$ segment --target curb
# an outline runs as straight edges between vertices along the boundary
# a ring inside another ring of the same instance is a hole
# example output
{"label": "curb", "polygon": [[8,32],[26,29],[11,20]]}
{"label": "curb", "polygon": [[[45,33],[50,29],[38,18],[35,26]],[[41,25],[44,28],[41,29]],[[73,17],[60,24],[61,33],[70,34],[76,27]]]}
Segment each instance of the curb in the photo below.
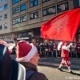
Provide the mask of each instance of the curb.
{"label": "curb", "polygon": [[[46,62],[39,62],[38,65],[41,66],[46,66],[56,68],[58,68],[59,64],[57,64]],[[71,69],[76,70],[80,70],[80,66],[79,65],[75,66],[77,65],[73,65],[72,64]],[[63,67],[63,69],[68,69],[65,67]]]}

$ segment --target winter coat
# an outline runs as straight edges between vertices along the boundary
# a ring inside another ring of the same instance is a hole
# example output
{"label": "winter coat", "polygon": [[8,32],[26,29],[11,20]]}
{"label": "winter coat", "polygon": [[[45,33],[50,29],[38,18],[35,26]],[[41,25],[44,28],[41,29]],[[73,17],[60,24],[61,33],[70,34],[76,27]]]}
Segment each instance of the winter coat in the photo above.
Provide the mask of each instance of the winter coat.
{"label": "winter coat", "polygon": [[[43,73],[38,72],[37,67],[34,65],[30,63],[27,62],[21,62],[22,65],[26,68],[26,71],[28,71],[29,69],[35,71],[35,73],[31,76],[30,80],[48,80],[47,77]],[[27,74],[26,74],[27,75]],[[27,76],[26,76],[27,77]]]}

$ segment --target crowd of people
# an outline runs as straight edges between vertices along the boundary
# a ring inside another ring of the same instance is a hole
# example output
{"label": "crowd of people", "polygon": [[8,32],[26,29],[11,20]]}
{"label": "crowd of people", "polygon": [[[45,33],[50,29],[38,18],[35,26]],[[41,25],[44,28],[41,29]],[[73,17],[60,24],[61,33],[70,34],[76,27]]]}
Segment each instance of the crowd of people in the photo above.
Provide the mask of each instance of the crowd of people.
{"label": "crowd of people", "polygon": [[[61,57],[61,53],[58,49],[57,46],[58,48],[58,44],[60,41],[55,42],[53,41],[48,41],[44,42],[46,41],[37,42],[34,38],[31,42],[37,47],[40,57]],[[73,41],[73,44],[70,48],[70,52],[69,56],[73,58],[80,58],[80,53],[79,55],[80,51],[80,48],[79,43],[74,43]],[[15,54],[15,49],[13,47],[13,51],[12,54]]]}
{"label": "crowd of people", "polygon": [[41,56],[44,57],[56,57],[57,55],[57,45],[54,43],[55,44],[51,43],[41,43],[37,45],[37,47],[39,51]]}
{"label": "crowd of people", "polygon": [[[58,43],[60,42],[50,42],[44,43],[46,42],[40,42],[42,43],[38,43],[37,46],[39,52],[41,57],[61,57],[61,53],[58,49],[57,46],[58,48]],[[70,52],[69,56],[73,58],[80,58],[80,53],[79,55],[80,51],[80,45],[78,48],[77,43],[73,43],[73,44],[70,48]]]}
{"label": "crowd of people", "polygon": [[[52,56],[56,57],[58,56],[62,58],[62,60],[58,68],[61,72],[62,70],[62,66],[66,65],[68,69],[68,72],[72,73],[70,72],[72,72],[71,68],[70,57],[70,53],[72,50],[72,53],[75,52],[73,48],[71,49],[72,46],[76,46],[75,45],[69,42],[65,42],[65,40],[63,43],[63,41],[58,44],[47,42],[38,44],[34,39],[32,42],[33,43],[30,43],[24,40],[17,41],[15,44],[9,44],[6,42],[2,40],[0,40],[0,79],[3,80],[48,80],[48,78],[42,73],[38,72],[37,65],[38,67],[38,62],[41,56],[42,58],[42,56],[47,57],[51,56],[54,57]],[[16,57],[16,59],[15,60],[11,58],[11,56],[10,55],[15,53]]]}

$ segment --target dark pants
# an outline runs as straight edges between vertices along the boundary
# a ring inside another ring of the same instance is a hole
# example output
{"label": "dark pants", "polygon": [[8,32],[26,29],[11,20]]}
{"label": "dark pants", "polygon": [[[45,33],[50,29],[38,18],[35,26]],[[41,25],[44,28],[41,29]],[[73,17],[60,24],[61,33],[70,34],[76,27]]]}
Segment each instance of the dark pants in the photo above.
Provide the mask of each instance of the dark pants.
{"label": "dark pants", "polygon": [[49,53],[48,51],[45,51],[45,57],[48,57]]}
{"label": "dark pants", "polygon": [[54,50],[53,53],[53,57],[56,57],[56,50]]}
{"label": "dark pants", "polygon": [[78,58],[80,58],[80,52],[78,52],[77,55]]}
{"label": "dark pants", "polygon": [[73,52],[71,52],[72,56],[72,58],[76,58],[77,53]]}
{"label": "dark pants", "polygon": [[59,49],[57,52],[57,57],[61,57],[61,51]]}

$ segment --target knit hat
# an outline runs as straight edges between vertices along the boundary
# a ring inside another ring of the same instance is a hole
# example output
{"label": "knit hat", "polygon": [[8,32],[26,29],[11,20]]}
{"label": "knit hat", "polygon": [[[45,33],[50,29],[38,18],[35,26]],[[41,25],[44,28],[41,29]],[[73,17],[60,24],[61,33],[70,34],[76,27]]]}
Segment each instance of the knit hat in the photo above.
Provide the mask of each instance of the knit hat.
{"label": "knit hat", "polygon": [[34,55],[38,52],[37,49],[32,43],[30,44],[27,42],[22,40],[17,43],[16,52],[17,56],[16,60],[20,62],[29,62]]}

